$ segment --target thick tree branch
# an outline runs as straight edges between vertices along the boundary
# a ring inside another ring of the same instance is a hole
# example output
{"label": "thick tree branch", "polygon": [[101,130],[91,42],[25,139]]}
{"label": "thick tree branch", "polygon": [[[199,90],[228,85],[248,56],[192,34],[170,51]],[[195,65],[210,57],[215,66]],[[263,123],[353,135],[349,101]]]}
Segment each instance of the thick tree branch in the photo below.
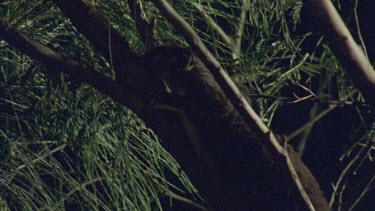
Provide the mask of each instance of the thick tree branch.
{"label": "thick tree branch", "polygon": [[375,99],[374,95],[375,91],[375,71],[363,52],[361,48],[355,41],[330,0],[307,0],[305,5],[310,16],[314,17],[321,28],[320,28],[327,36],[330,47],[338,59],[351,76],[355,84],[359,89],[365,98],[365,99],[370,105],[373,114],[375,114]]}
{"label": "thick tree branch", "polygon": [[[218,62],[208,50],[200,38],[189,24],[164,0],[155,0],[153,1],[160,11],[165,17],[185,38],[188,42],[193,50],[195,52],[212,74],[229,99],[240,114],[246,123],[261,141],[274,159],[275,162],[283,168],[286,174],[289,174],[287,180],[292,180],[294,185],[293,189],[298,193],[304,202],[304,209],[312,210],[319,209],[315,207],[319,207],[320,210],[325,210],[329,209],[327,204],[324,199],[320,198],[315,201],[311,202],[311,198],[305,190],[297,172],[292,163],[291,159],[288,155],[287,150],[281,146],[274,135],[261,120],[250,106],[244,97],[234,83],[226,73]],[[324,203],[320,203],[322,199]]]}
{"label": "thick tree branch", "polygon": [[0,37],[15,48],[25,54],[51,67],[51,69],[55,69],[66,74],[76,80],[87,83],[99,91],[108,96],[128,107],[138,114],[142,112],[145,106],[138,96],[116,84],[113,80],[94,70],[74,60],[68,59],[62,55],[55,52],[49,48],[31,39],[19,32],[4,21],[5,20],[0,19]]}
{"label": "thick tree branch", "polygon": [[116,82],[124,86],[130,87],[135,91],[140,91],[144,85],[153,81],[152,79],[146,81],[146,78],[150,76],[144,72],[144,68],[142,58],[130,49],[128,44],[120,35],[120,33],[113,28],[108,21],[92,3],[88,0],[56,0],[55,2],[60,8],[70,19],[79,32],[83,33],[87,38],[106,58],[113,66],[116,73]]}
{"label": "thick tree branch", "polygon": [[86,0],[55,0],[56,4],[71,21],[78,31],[83,34],[108,61],[112,61],[116,69],[128,68],[129,63],[137,63],[140,57],[131,50],[128,43],[124,41],[119,32],[112,27],[108,21],[90,1]]}
{"label": "thick tree branch", "polygon": [[[205,46],[200,37],[196,34],[194,30],[166,1],[162,0],[154,0],[155,5],[156,5],[169,22],[171,22],[176,29],[183,35],[190,45],[193,50],[207,67],[211,72],[215,79],[219,83],[230,100],[242,115],[245,114],[244,118],[249,125],[259,137],[267,137],[270,131],[263,123],[259,118],[255,112],[248,103],[245,98],[235,84],[227,74],[220,64]],[[285,154],[284,150],[278,143],[275,137],[271,135],[273,137],[270,141],[273,146],[271,151],[272,151],[276,154]]]}

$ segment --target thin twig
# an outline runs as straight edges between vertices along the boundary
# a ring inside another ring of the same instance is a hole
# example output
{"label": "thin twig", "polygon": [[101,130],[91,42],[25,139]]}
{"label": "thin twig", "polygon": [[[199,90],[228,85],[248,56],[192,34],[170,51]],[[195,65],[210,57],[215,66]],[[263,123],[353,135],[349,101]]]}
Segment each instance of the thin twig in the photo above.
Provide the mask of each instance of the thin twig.
{"label": "thin twig", "polygon": [[[307,130],[304,130],[301,140],[300,139],[299,143],[296,148],[296,151],[300,157],[302,157],[308,138],[313,128],[313,125],[310,125],[312,126],[305,129]],[[306,99],[310,99],[314,97],[314,99],[318,99],[318,98],[315,93],[311,90],[311,83],[310,83],[308,88],[300,84],[297,85],[309,93],[310,94],[302,98],[300,98],[295,94],[293,92],[293,95],[298,99],[291,102],[294,103],[295,103],[306,100]],[[316,115],[318,110],[319,103],[315,103],[315,104],[310,111],[309,118],[309,119],[313,119]]]}
{"label": "thin twig", "polygon": [[[302,137],[299,141],[298,145],[296,147],[296,152],[301,158],[305,150],[308,139],[309,138],[311,133],[313,129],[313,125],[312,124],[309,128],[305,128],[307,129],[303,132]],[[315,118],[318,112],[319,104],[320,103],[315,103],[311,109],[310,111],[309,118],[310,120]]]}
{"label": "thin twig", "polygon": [[[286,140],[287,142],[294,138],[301,133],[307,129],[311,127],[318,121],[325,116],[334,109],[338,107],[341,104],[336,104],[332,105],[320,113],[313,119],[306,123],[298,129],[294,131],[294,132],[287,136]],[[357,93],[357,90],[355,90],[348,94],[348,98],[352,96],[356,93]]]}
{"label": "thin twig", "polygon": [[[364,147],[368,147],[368,145],[366,144],[361,143],[357,143],[358,146]],[[371,149],[374,150],[375,150],[375,145],[371,146]]]}
{"label": "thin twig", "polygon": [[19,171],[28,166],[31,164],[34,164],[44,159],[49,156],[50,156],[55,153],[59,151],[62,151],[67,145],[68,144],[63,144],[59,146],[54,149],[43,155],[42,155],[26,164],[21,165],[15,169],[16,172]]}
{"label": "thin twig", "polygon": [[148,49],[149,49],[156,46],[157,44],[156,35],[157,37],[156,23],[157,23],[155,18],[153,21],[149,21],[146,16],[143,5],[145,3],[141,0],[127,0],[128,4],[134,20],[138,33],[141,38],[141,40],[146,47]]}
{"label": "thin twig", "polygon": [[236,28],[235,37],[235,41],[236,51],[239,55],[240,53],[242,40],[244,32],[244,28],[246,20],[246,16],[248,12],[249,8],[249,5],[248,0],[242,0],[241,10],[239,22]]}
{"label": "thin twig", "polygon": [[[366,156],[371,150],[373,143],[373,141],[371,141],[371,138],[368,138],[366,143],[367,147],[365,147],[361,148],[358,152],[348,164],[341,173],[334,187],[335,192],[331,195],[330,206],[333,207],[333,203],[335,202],[335,199],[338,194],[343,192],[345,188],[345,185],[351,176],[356,172],[359,167],[363,162],[363,160]],[[340,206],[340,201],[339,204]]]}
{"label": "thin twig", "polygon": [[178,195],[170,191],[166,191],[165,194],[166,195],[176,200],[184,203],[189,204],[200,209],[201,210],[207,211],[209,210],[205,207],[189,199]]}
{"label": "thin twig", "polygon": [[215,21],[205,12],[201,5],[197,4],[193,4],[196,8],[198,12],[198,13],[218,34],[226,45],[231,49],[233,56],[234,59],[238,58],[238,56],[236,52],[236,49],[234,41]]}
{"label": "thin twig", "polygon": [[368,183],[361,193],[356,200],[350,207],[348,210],[349,210],[349,211],[354,209],[355,207],[365,195],[371,188],[373,188],[372,184],[375,180],[375,176],[373,176]]}
{"label": "thin twig", "polygon": [[358,14],[357,10],[358,4],[358,0],[355,0],[354,12],[356,25],[357,29],[358,38],[359,38],[361,46],[366,57],[368,60],[368,56],[365,44],[363,38],[360,27]]}

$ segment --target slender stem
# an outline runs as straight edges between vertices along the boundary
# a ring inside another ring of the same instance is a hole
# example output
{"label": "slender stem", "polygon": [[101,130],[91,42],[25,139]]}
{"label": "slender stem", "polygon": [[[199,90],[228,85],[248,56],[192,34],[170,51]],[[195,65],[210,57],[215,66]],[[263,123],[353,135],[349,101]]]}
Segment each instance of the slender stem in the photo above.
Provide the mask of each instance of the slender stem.
{"label": "slender stem", "polygon": [[166,195],[174,199],[182,202],[185,203],[189,204],[198,208],[201,210],[207,211],[209,210],[205,207],[189,199],[178,195],[170,191],[168,191],[164,193],[166,194]]}
{"label": "slender stem", "polygon": [[237,57],[235,44],[233,40],[215,21],[203,10],[202,6],[198,4],[194,4],[195,8],[196,7],[199,14],[201,16],[208,22],[215,31],[216,29],[216,31],[226,45],[231,49],[233,54]]}
{"label": "slender stem", "polygon": [[27,164],[20,165],[20,166],[15,169],[15,171],[17,171],[21,170],[26,167],[30,164],[34,164],[38,162],[55,153],[59,151],[62,151],[67,145],[68,144],[64,144],[62,145],[61,145],[52,150],[45,154],[40,156],[37,158],[31,161]]}
{"label": "slender stem", "polygon": [[[325,116],[334,109],[338,107],[341,104],[336,104],[332,105],[328,108],[323,111],[317,115],[316,115],[314,119],[312,119],[308,122],[306,123],[298,129],[294,131],[294,132],[287,136],[286,140],[287,142],[294,138],[301,133],[309,128],[313,127],[314,124],[318,121]],[[357,90],[354,91],[348,94],[348,98],[352,96],[356,93],[357,93]]]}
{"label": "slender stem", "polygon": [[143,8],[144,2],[141,0],[127,0],[128,4],[134,20],[137,30],[142,42],[148,49],[156,46],[156,33],[157,33],[155,29],[156,25],[156,22],[149,21],[146,16],[146,12],[144,10],[144,6]]}
{"label": "slender stem", "polygon": [[69,59],[47,47],[31,39],[25,35],[19,32],[10,25],[5,22],[4,20],[0,19],[0,37],[2,38],[16,49],[29,56],[36,59],[45,64],[51,67],[50,70],[54,70],[62,72],[70,76],[72,79],[87,83],[99,91],[117,101],[128,107],[138,114],[142,113],[145,105],[139,96],[115,83],[112,79],[90,68],[86,65],[81,64],[75,60]]}
{"label": "slender stem", "polygon": [[356,200],[350,207],[348,210],[353,210],[355,207],[365,195],[369,190],[373,188],[373,187],[372,183],[373,184],[375,180],[375,176],[373,176],[367,184],[366,186]]}
{"label": "slender stem", "polygon": [[[354,156],[341,173],[334,187],[334,193],[332,193],[330,203],[330,205],[332,208],[337,197],[336,196],[338,195],[339,200],[341,196],[346,186],[345,186],[348,181],[350,177],[352,177],[354,173],[359,167],[363,162],[363,160],[368,154],[371,150],[372,146],[375,143],[370,139],[372,138],[368,138],[366,143],[367,147],[365,147],[361,148],[355,156]],[[340,200],[338,203],[339,207],[341,205]]]}
{"label": "slender stem", "polygon": [[242,0],[242,3],[240,17],[239,22],[237,26],[235,34],[235,39],[236,51],[239,55],[240,54],[242,39],[244,32],[244,28],[246,20],[246,16],[248,12],[249,9],[248,0]]}
{"label": "slender stem", "polygon": [[357,29],[358,37],[360,41],[361,46],[366,57],[368,60],[368,56],[365,44],[363,38],[360,27],[358,14],[357,10],[358,4],[358,0],[355,0],[354,12],[356,25]]}

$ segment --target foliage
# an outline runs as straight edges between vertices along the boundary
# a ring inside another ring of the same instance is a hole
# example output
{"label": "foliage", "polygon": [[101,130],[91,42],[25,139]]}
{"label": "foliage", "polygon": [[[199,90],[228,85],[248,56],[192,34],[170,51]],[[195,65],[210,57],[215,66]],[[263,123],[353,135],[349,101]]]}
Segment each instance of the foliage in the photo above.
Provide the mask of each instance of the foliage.
{"label": "foliage", "polygon": [[[167,192],[181,190],[166,181],[163,170],[168,169],[181,178],[186,190],[192,193],[196,192],[173,158],[162,148],[157,138],[132,112],[97,92],[87,85],[71,80],[66,76],[49,71],[35,61],[19,54],[2,41],[1,46],[1,130],[1,166],[0,195],[10,208],[31,210],[40,209],[54,210],[58,208],[100,209],[113,210],[124,208],[134,210],[148,210],[152,201],[160,208],[160,198]],[[23,32],[69,57],[82,61],[99,71],[111,74],[108,62],[98,55],[86,40],[76,32],[69,22],[51,2],[32,1],[7,4],[7,13],[2,15]]]}
{"label": "foliage", "polygon": [[[0,40],[0,125],[0,205],[10,209],[33,210],[37,209],[48,210],[77,208],[81,210],[91,209],[118,210],[151,210],[154,203],[161,210],[160,198],[173,192],[188,192],[198,198],[197,192],[174,159],[161,147],[160,140],[130,111],[97,92],[90,87],[49,70],[42,64],[18,53],[4,42]],[[311,86],[318,102],[325,100],[346,101],[354,88],[331,53],[322,43],[322,38],[309,32],[298,31],[302,3],[298,0],[273,1],[269,0],[250,1],[195,1],[174,0],[173,4],[183,17],[191,23],[234,79],[250,88],[254,103],[263,120],[270,125],[278,107],[293,100],[291,89],[298,90],[298,85]],[[0,16],[24,33],[57,51],[62,52],[68,57],[76,59],[107,75],[114,76],[110,65],[72,25],[51,1],[41,0],[19,1],[0,2]],[[145,49],[139,38],[126,1],[116,0],[96,0],[94,2],[137,52],[142,53]],[[158,19],[159,44],[184,43],[183,38],[174,31],[172,26],[163,19],[151,2],[145,1],[146,17]],[[164,174],[166,168],[179,177],[184,186],[182,190],[167,181]],[[241,9],[245,2],[248,12],[244,21],[243,34],[236,36],[241,20]],[[227,44],[218,29],[218,25],[231,38],[238,41],[234,47]],[[353,98],[361,100],[357,93]]]}

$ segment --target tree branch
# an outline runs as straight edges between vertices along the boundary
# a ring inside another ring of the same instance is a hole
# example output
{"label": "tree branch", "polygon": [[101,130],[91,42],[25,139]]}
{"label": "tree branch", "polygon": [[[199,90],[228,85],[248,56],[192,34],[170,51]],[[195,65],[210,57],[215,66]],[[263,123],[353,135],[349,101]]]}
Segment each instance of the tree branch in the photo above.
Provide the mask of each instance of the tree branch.
{"label": "tree branch", "polygon": [[66,74],[76,80],[87,83],[99,91],[108,96],[128,107],[136,113],[141,113],[145,106],[138,96],[126,89],[125,89],[117,84],[111,79],[96,71],[74,60],[68,59],[45,46],[29,38],[25,35],[19,32],[0,18],[0,37],[4,39],[8,43],[23,53],[53,68],[50,69],[55,69]]}
{"label": "tree branch", "polygon": [[369,180],[367,184],[363,190],[352,205],[350,206],[349,210],[353,210],[360,201],[365,195],[368,191],[374,187],[373,183],[375,182],[375,176],[374,174],[370,180]]}
{"label": "tree branch", "polygon": [[374,95],[375,91],[375,72],[372,66],[366,57],[362,49],[355,41],[330,0],[307,0],[305,4],[311,14],[310,16],[314,17],[319,24],[320,28],[327,36],[329,43],[329,45],[337,58],[352,77],[355,84],[359,89],[370,106],[373,113],[375,116],[375,99]]}
{"label": "tree branch", "polygon": [[143,7],[143,1],[141,0],[127,0],[128,4],[136,26],[139,35],[146,48],[149,49],[157,46],[157,21],[158,20],[154,19],[150,22],[147,18]]}
{"label": "tree branch", "polygon": [[328,206],[325,202],[321,203],[321,200],[325,200],[320,198],[312,204],[310,196],[306,192],[294,167],[286,149],[279,144],[275,136],[260,119],[259,117],[250,106],[244,97],[234,83],[226,73],[219,63],[208,50],[200,38],[189,24],[164,0],[153,0],[154,3],[167,20],[183,35],[193,50],[198,56],[210,71],[225,93],[234,106],[243,118],[246,123],[253,131],[262,142],[275,161],[289,174],[287,180],[292,180],[294,190],[299,193],[301,198],[304,202],[304,208],[308,210],[315,210],[315,206],[322,206],[320,210],[329,210]]}
{"label": "tree branch", "polygon": [[236,51],[236,48],[234,40],[228,35],[226,33],[208,14],[206,14],[201,5],[197,4],[193,4],[196,8],[198,12],[199,15],[216,31],[223,41],[225,45],[226,45],[231,49],[232,53],[233,59],[238,59],[238,55]]}
{"label": "tree branch", "polygon": [[51,150],[44,154],[37,157],[36,159],[32,160],[26,164],[23,164],[14,169],[16,170],[15,171],[13,177],[18,173],[16,172],[18,172],[24,168],[28,166],[30,166],[30,164],[35,164],[44,159],[50,156],[59,151],[63,151],[63,150],[67,145],[68,144],[63,144],[57,147],[52,150]]}
{"label": "tree branch", "polygon": [[[340,199],[341,198],[342,198],[347,184],[352,178],[356,176],[357,177],[356,173],[367,157],[375,143],[373,140],[373,137],[369,137],[367,138],[366,139],[366,144],[365,142],[366,147],[362,147],[353,157],[350,161],[345,167],[342,171],[333,188],[334,192],[332,193],[330,203],[331,207],[340,206],[346,206],[348,205],[342,203]],[[370,173],[367,175],[363,174],[362,176],[369,176],[368,179],[373,177],[374,175]],[[361,189],[366,192],[366,187],[365,189]],[[351,210],[349,209],[343,209],[346,210]],[[337,202],[335,204],[335,201],[339,201]]]}
{"label": "tree branch", "polygon": [[199,209],[199,210],[208,211],[208,209],[202,205],[195,202],[187,198],[180,196],[176,194],[171,191],[166,191],[165,194],[166,195],[174,199],[179,201],[190,205],[195,207]]}
{"label": "tree branch", "polygon": [[54,2],[71,21],[78,31],[83,34],[108,61],[112,61],[116,70],[125,69],[129,67],[129,63],[137,63],[140,59],[138,55],[131,50],[128,43],[124,41],[119,32],[112,27],[108,21],[92,3],[88,0],[55,0]]}
{"label": "tree branch", "polygon": [[248,14],[249,5],[248,0],[242,0],[242,3],[240,16],[240,20],[236,28],[235,36],[235,40],[234,40],[236,48],[236,52],[240,53],[241,46],[243,34],[244,33],[244,29],[246,18],[247,12]]}
{"label": "tree branch", "polygon": [[[293,132],[289,135],[287,136],[286,141],[288,142],[306,130],[313,127],[315,123],[325,116],[334,109],[343,104],[330,104],[330,106],[318,114],[312,119]],[[351,97],[358,92],[358,90],[354,90],[347,95],[347,99]]]}

